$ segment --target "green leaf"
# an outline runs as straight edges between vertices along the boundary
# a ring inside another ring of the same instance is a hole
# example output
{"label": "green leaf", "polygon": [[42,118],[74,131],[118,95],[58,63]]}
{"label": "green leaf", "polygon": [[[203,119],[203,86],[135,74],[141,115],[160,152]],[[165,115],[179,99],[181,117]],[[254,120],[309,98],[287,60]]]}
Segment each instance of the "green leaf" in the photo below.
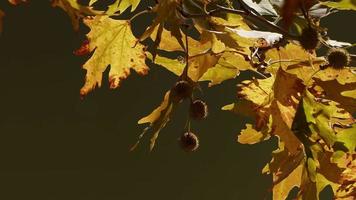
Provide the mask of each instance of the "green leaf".
{"label": "green leaf", "polygon": [[320,3],[329,7],[334,8],[341,10],[356,10],[356,4],[355,0],[342,0],[338,1],[330,1],[320,2]]}

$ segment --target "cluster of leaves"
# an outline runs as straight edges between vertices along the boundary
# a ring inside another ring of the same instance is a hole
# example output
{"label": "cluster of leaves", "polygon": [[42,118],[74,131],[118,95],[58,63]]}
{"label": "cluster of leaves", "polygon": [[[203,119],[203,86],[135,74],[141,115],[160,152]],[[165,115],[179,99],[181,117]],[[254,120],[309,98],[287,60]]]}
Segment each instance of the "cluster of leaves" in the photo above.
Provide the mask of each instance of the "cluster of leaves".
{"label": "cluster of leaves", "polygon": [[[356,10],[356,5],[351,0],[331,1],[303,0],[157,0],[152,7],[137,11],[140,0],[117,0],[101,9],[95,7],[103,2],[99,0],[92,0],[82,4],[74,0],[52,0],[52,5],[59,7],[66,11],[72,20],[73,28],[78,29],[81,21],[90,28],[86,42],[74,53],[78,55],[93,54],[83,66],[87,72],[84,85],[79,93],[83,96],[101,85],[103,72],[110,66],[109,79],[111,88],[117,88],[130,73],[131,69],[142,75],[148,74],[147,61],[160,65],[178,76],[177,83],[166,93],[160,106],[147,116],[139,120],[139,124],[149,124],[139,138],[148,133],[152,134],[150,147],[151,151],[160,132],[170,120],[172,114],[184,100],[190,100],[191,104],[186,130],[180,139],[182,147],[189,151],[195,151],[199,144],[197,136],[190,131],[190,119],[204,119],[207,114],[207,107],[204,102],[194,97],[194,93],[200,89],[199,81],[207,81],[212,86],[237,77],[241,71],[249,71],[257,76],[252,79],[244,81],[238,85],[236,102],[222,108],[240,115],[253,116],[255,124],[249,124],[238,134],[237,141],[243,144],[254,144],[274,137],[278,137],[278,148],[272,152],[272,159],[261,172],[273,175],[273,199],[285,199],[294,187],[300,188],[296,199],[318,199],[320,191],[330,185],[336,199],[356,199],[356,122],[352,115],[356,113],[356,75],[350,61],[354,56],[347,51],[355,45],[333,40],[328,37],[326,28],[319,26],[322,18],[340,10]],[[134,19],[145,14],[154,14],[154,19],[141,36],[135,36],[131,29]],[[167,52],[181,52],[186,56],[167,57]],[[119,18],[125,11],[133,15],[128,19]],[[318,48],[325,49],[330,53],[320,55]],[[10,3],[17,4],[27,1],[21,0],[9,0]],[[4,15],[0,11],[0,18]]]}

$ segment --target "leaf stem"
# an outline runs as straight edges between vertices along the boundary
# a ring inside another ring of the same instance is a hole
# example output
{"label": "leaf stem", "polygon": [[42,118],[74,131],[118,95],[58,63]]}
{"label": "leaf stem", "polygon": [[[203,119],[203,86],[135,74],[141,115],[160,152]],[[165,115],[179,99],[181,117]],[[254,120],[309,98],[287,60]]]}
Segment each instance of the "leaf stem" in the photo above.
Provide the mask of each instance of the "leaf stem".
{"label": "leaf stem", "polygon": [[132,16],[129,20],[130,23],[137,17],[144,14],[152,12],[152,8],[150,6],[148,9],[141,11]]}
{"label": "leaf stem", "polygon": [[185,60],[186,64],[183,71],[182,76],[183,80],[184,79],[188,78],[188,73],[189,61],[188,63],[189,59],[189,52],[188,48],[189,50],[188,43],[188,37],[186,33],[185,35]]}

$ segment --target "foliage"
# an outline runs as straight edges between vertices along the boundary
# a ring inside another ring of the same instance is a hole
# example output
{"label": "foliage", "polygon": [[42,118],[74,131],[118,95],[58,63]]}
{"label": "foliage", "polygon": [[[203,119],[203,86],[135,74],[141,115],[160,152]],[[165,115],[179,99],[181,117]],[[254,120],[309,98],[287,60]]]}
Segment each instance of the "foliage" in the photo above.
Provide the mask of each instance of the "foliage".
{"label": "foliage", "polygon": [[[330,39],[327,34],[327,28],[319,26],[324,17],[340,10],[356,10],[354,0],[328,1],[300,0],[157,0],[152,7],[139,6],[141,0],[116,0],[107,5],[103,0],[91,0],[82,4],[75,0],[51,0],[52,6],[60,8],[67,12],[75,30],[79,30],[81,21],[90,29],[86,40],[74,54],[79,55],[93,53],[83,67],[86,71],[85,83],[80,92],[83,97],[96,88],[101,86],[103,72],[110,66],[109,79],[111,88],[117,88],[122,80],[127,78],[131,69],[142,75],[146,75],[149,69],[145,62],[151,62],[163,67],[178,76],[177,84],[167,91],[161,104],[150,114],[138,121],[139,125],[149,123],[140,136],[139,140],[146,134],[151,134],[150,151],[154,148],[158,135],[170,120],[173,113],[184,100],[191,101],[190,116],[182,133],[181,145],[193,152],[198,148],[198,137],[190,131],[190,122],[196,118],[204,119],[207,114],[207,106],[204,101],[195,99],[194,93],[200,89],[199,82],[208,81],[210,86],[221,84],[226,80],[236,78],[243,71],[247,71],[256,76],[237,85],[237,101],[221,108],[239,115],[252,116],[255,124],[249,124],[237,135],[237,142],[244,144],[254,144],[274,137],[278,137],[278,148],[272,152],[272,159],[261,172],[272,175],[273,180],[272,185],[273,199],[285,199],[294,187],[300,188],[296,199],[319,199],[319,194],[327,185],[333,189],[335,199],[356,199],[356,122],[353,116],[356,111],[356,77],[353,65],[355,56],[348,52],[355,45]],[[131,28],[139,17],[153,13],[154,19],[141,35],[134,35]],[[8,0],[13,5],[29,2],[24,0]],[[167,57],[169,52],[177,52],[177,58]],[[0,31],[4,14],[0,9]],[[193,108],[194,102],[198,102],[200,107]],[[327,55],[320,50],[331,50]],[[130,149],[135,150],[139,141]],[[190,139],[185,139],[191,134]]]}

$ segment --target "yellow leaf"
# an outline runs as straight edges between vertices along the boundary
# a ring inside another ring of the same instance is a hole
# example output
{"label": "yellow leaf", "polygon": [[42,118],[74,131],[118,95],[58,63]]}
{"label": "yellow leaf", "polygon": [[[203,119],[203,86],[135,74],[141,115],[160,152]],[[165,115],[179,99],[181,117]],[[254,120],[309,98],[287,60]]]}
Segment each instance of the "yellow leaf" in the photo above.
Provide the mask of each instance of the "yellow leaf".
{"label": "yellow leaf", "polygon": [[343,85],[338,82],[337,80],[333,80],[323,81],[317,79],[315,83],[323,89],[323,93],[325,96],[325,98],[335,101],[339,103],[338,107],[344,108],[348,112],[352,113],[356,112],[356,101],[355,103],[356,95],[356,90],[352,90],[356,87],[356,82],[351,83],[347,83]]}
{"label": "yellow leaf", "polygon": [[162,111],[163,111],[168,108],[169,102],[170,92],[166,92],[164,99],[159,107],[158,107],[147,116],[142,118],[138,121],[138,124],[151,123],[155,122],[161,117]]}
{"label": "yellow leaf", "polygon": [[[111,15],[116,14],[114,13],[118,13],[120,14],[124,12],[127,8],[131,6],[131,10],[129,11],[133,12],[136,9],[139,4],[141,0],[116,0],[114,3],[108,6],[108,11],[107,9],[106,14]],[[93,3],[92,1],[91,3]]]}
{"label": "yellow leaf", "polygon": [[145,59],[146,57],[143,45],[137,42],[137,40],[132,33],[129,22],[125,20],[115,20],[105,16],[96,16],[94,19],[85,19],[85,23],[91,30],[87,35],[90,43],[89,44],[90,51],[95,51],[91,57],[83,66],[87,71],[85,83],[81,90],[81,95],[85,95],[96,87],[97,84],[100,87],[102,80],[102,74],[110,64],[109,79],[111,88],[117,88],[122,80],[126,78],[130,73],[130,69],[134,69],[138,73],[142,75],[147,74],[148,68],[145,63]]}
{"label": "yellow leaf", "polygon": [[[184,51],[184,50],[176,37],[171,32],[164,28],[163,28],[162,32],[160,36],[157,35],[159,26],[157,26],[154,30],[151,35],[152,40],[156,40],[157,37],[160,37],[160,43],[158,44],[158,48],[163,50],[166,51]],[[206,42],[207,41],[198,41],[188,36],[188,41],[189,55],[192,56],[205,52],[211,48],[211,44],[210,41]],[[183,43],[183,47],[185,47],[185,43]],[[179,32],[183,35],[182,31]]]}
{"label": "yellow leaf", "polygon": [[288,176],[281,181],[275,185],[273,187],[273,199],[276,200],[282,200],[287,198],[290,191],[295,187],[300,187],[304,164],[302,161]]}
{"label": "yellow leaf", "polygon": [[355,83],[356,81],[356,75],[352,72],[350,68],[336,69],[330,67],[326,69],[321,71],[316,74],[315,73],[315,77],[323,81],[337,80],[337,82],[343,85],[346,84],[351,83]]}
{"label": "yellow leaf", "polygon": [[246,128],[241,131],[240,135],[238,135],[238,142],[242,144],[254,144],[270,138],[270,135],[266,132],[268,131],[263,132],[255,130],[252,126],[251,124],[246,124]]}
{"label": "yellow leaf", "polygon": [[145,134],[149,131],[152,132],[152,136],[150,140],[150,151],[154,148],[156,140],[162,128],[164,128],[170,119],[171,114],[175,109],[177,102],[173,101],[171,96],[171,92],[169,90],[165,95],[164,99],[160,106],[155,109],[152,113],[145,117],[144,117],[138,121],[138,125],[139,124],[149,123],[150,124],[143,132],[139,137],[139,139],[137,142],[131,149],[132,150],[136,148],[144,134]]}

